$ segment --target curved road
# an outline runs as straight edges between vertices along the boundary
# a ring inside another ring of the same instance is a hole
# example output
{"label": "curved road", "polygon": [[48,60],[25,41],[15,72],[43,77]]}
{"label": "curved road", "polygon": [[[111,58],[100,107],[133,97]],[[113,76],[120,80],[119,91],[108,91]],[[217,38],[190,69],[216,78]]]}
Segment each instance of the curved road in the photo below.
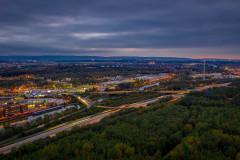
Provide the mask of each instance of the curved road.
{"label": "curved road", "polygon": [[120,109],[116,110],[109,110],[102,112],[102,113],[91,116],[86,117],[79,120],[74,121],[70,123],[66,123],[66,124],[62,126],[62,125],[57,126],[47,130],[39,133],[36,135],[30,136],[29,138],[27,137],[23,140],[17,142],[4,147],[0,148],[0,153],[6,153],[10,152],[12,148],[16,147],[16,148],[25,143],[31,142],[41,138],[44,138],[48,136],[53,136],[57,133],[61,132],[65,130],[69,130],[74,126],[80,126],[85,125],[90,123],[94,123],[111,114],[116,112],[120,110]]}
{"label": "curved road", "polygon": [[[128,104],[122,105],[114,109],[110,109],[100,113],[73,121],[74,122],[68,122],[54,127],[42,132],[38,133],[38,134],[27,137],[24,139],[4,147],[0,148],[0,153],[6,153],[10,152],[12,148],[17,147],[25,143],[31,142],[36,140],[42,138],[49,136],[53,136],[57,133],[61,132],[65,130],[69,130],[74,126],[80,126],[85,125],[90,123],[94,123],[100,120],[105,117],[109,116],[111,114],[119,111],[124,108],[128,108],[132,107],[136,108],[138,107],[145,106],[150,103],[153,103],[157,101],[162,98],[166,97],[167,96],[163,96],[143,101],[131,104]],[[209,88],[216,87],[228,86],[231,83],[225,83],[223,84],[211,85],[196,89],[192,90],[193,91],[201,91]],[[89,107],[91,106],[91,103],[85,99],[79,96],[75,95],[78,99],[82,101]],[[174,98],[177,99],[184,96],[184,94],[180,94],[176,95],[170,95]]]}

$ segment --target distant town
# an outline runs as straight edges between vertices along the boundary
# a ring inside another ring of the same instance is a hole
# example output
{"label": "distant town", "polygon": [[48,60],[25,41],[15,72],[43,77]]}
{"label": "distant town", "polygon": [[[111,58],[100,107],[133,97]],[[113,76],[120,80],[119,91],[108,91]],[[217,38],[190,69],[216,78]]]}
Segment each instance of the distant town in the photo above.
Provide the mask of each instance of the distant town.
{"label": "distant town", "polygon": [[[212,84],[218,82],[227,82],[240,77],[240,62],[229,63],[223,63],[222,60],[209,60],[205,65],[206,69],[204,72],[204,65],[203,61],[195,60],[180,60],[173,63],[171,59],[169,62],[153,61],[151,58],[146,60],[140,60],[140,62],[131,63],[121,62],[93,62],[93,58],[88,62],[81,62],[75,65],[71,61],[61,62],[34,60],[34,64],[29,60],[19,59],[21,60],[3,60],[0,64],[2,67],[1,71],[0,84],[1,88],[0,93],[0,117],[2,125],[6,120],[8,121],[17,117],[24,116],[62,108],[58,106],[66,106],[73,100],[68,96],[77,95],[75,94],[92,96],[97,94],[102,95],[114,93],[117,94],[149,91],[170,91],[181,90],[185,91],[204,86],[204,84]],[[171,82],[184,82],[178,86],[176,84],[172,85]],[[62,70],[61,74],[55,72],[55,70]],[[98,100],[102,101],[101,95]],[[121,61],[128,61],[123,58]],[[184,84],[190,82],[192,84]],[[205,76],[205,81],[202,80]]]}
{"label": "distant town", "polygon": [[[0,70],[1,74],[0,79],[0,130],[1,134],[0,145],[4,146],[0,150],[1,153],[7,153],[14,147],[18,147],[26,141],[20,140],[27,136],[26,142],[48,136],[53,137],[57,134],[65,130],[69,130],[74,126],[86,126],[98,122],[102,119],[121,112],[127,109],[135,108],[144,108],[161,103],[165,104],[178,102],[190,93],[195,92],[202,92],[209,89],[225,87],[230,85],[240,78],[240,61],[236,61],[209,59],[200,60],[188,59],[171,59],[165,60],[150,58],[136,60],[120,59],[103,61],[90,59],[75,62],[68,60],[59,62],[51,59],[39,59],[31,60],[15,58],[17,59],[2,59],[0,62]],[[10,145],[12,141],[17,143]]]}

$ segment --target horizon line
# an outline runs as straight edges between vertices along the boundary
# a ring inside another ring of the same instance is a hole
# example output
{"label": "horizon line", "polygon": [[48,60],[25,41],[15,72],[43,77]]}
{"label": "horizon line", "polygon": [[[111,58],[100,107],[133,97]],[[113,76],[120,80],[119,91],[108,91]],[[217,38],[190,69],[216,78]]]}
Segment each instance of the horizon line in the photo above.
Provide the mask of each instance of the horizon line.
{"label": "horizon line", "polygon": [[168,56],[170,57],[164,56],[104,56],[88,55],[1,55],[0,57],[21,57],[19,56],[31,57],[50,56],[64,56],[81,57],[131,57],[148,58],[180,58],[185,59],[183,58],[188,59],[213,59],[230,60],[240,60],[240,58],[232,57],[216,57],[210,56],[194,57],[180,57]]}

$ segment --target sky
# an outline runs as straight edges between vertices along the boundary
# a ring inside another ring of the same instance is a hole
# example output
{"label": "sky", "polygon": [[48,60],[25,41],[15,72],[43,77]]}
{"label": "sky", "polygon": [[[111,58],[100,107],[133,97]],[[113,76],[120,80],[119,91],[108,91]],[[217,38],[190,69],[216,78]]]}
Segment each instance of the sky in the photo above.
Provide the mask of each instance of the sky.
{"label": "sky", "polygon": [[110,56],[142,56],[147,57],[151,56],[158,57],[201,57],[240,58],[240,0],[0,0],[0,56],[17,55],[30,55],[32,56],[45,55]]}

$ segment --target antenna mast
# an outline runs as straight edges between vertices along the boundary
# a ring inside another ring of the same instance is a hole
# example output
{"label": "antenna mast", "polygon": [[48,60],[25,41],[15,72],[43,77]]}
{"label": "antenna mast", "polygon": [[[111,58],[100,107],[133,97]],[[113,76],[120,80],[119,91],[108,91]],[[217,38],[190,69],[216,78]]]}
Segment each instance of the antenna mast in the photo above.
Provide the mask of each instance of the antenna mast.
{"label": "antenna mast", "polygon": [[206,61],[204,59],[204,67],[203,80],[207,79],[206,78]]}

